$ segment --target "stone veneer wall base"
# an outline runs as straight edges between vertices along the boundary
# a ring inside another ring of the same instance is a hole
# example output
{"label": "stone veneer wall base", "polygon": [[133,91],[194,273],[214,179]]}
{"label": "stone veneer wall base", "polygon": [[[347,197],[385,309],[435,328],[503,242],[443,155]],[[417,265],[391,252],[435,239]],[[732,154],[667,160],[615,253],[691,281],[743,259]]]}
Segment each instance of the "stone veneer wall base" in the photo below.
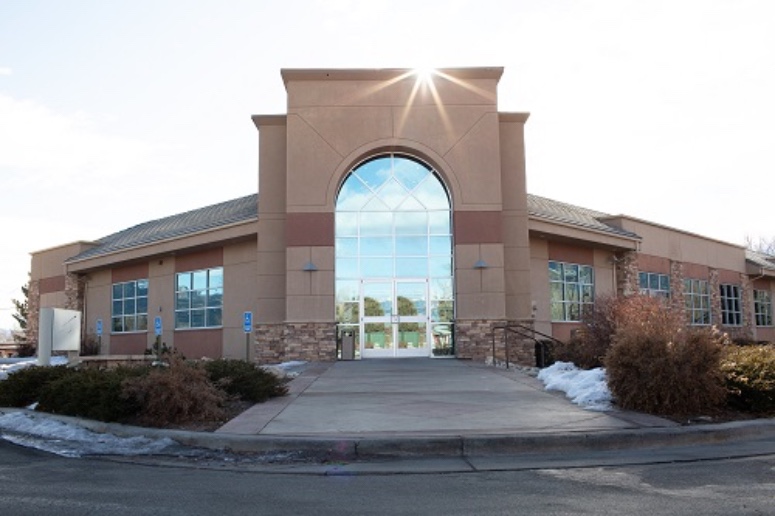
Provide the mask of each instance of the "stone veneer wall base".
{"label": "stone veneer wall base", "polygon": [[455,325],[455,345],[457,358],[474,360],[481,362],[492,360],[493,350],[493,340],[495,345],[495,357],[497,361],[505,361],[506,356],[505,347],[508,338],[510,363],[531,367],[535,365],[535,344],[533,340],[524,338],[503,329],[494,329],[505,324],[520,324],[532,327],[532,321],[478,320],[456,320]]}
{"label": "stone veneer wall base", "polygon": [[256,360],[261,364],[298,360],[309,361],[336,361],[336,323],[278,323],[257,325],[255,329],[255,352]]}

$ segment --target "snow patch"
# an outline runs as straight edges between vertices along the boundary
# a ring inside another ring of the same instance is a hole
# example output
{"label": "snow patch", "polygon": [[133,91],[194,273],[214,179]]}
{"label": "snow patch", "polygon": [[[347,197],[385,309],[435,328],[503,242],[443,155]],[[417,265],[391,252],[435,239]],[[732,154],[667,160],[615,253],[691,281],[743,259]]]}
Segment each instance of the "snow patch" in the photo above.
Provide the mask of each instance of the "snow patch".
{"label": "snow patch", "polygon": [[22,412],[14,412],[0,415],[0,438],[16,444],[67,457],[79,457],[89,455],[120,455],[125,456],[173,453],[182,447],[176,442],[168,438],[154,439],[140,436],[124,438],[109,434],[102,434],[90,431],[75,425],[52,419]]}
{"label": "snow patch", "polygon": [[[0,380],[4,380],[7,379],[8,375],[16,371],[36,365],[38,360],[37,357],[25,357],[23,358],[14,358],[0,359]],[[68,365],[68,357],[56,356],[51,358],[51,366]]]}
{"label": "snow patch", "polygon": [[555,390],[565,392],[566,396],[574,403],[588,410],[599,411],[605,411],[612,410],[612,395],[607,385],[605,369],[597,368],[590,370],[583,370],[568,362],[557,362],[551,366],[543,369],[538,374],[537,378],[543,382],[546,390]]}

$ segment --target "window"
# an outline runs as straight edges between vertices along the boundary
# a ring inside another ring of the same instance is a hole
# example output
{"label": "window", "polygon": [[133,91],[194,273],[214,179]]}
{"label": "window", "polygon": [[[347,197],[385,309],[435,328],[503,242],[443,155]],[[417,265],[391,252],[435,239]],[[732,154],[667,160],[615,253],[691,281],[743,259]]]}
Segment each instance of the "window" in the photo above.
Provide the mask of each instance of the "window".
{"label": "window", "polygon": [[122,333],[147,331],[148,313],[148,279],[142,279],[113,284],[112,289],[111,332],[116,333]]}
{"label": "window", "polygon": [[214,268],[199,271],[180,273],[176,274],[175,329],[222,327],[223,286],[223,268]]}
{"label": "window", "polygon": [[688,279],[684,279],[684,291],[685,305],[689,324],[694,325],[711,325],[710,291],[708,282],[706,280]]}
{"label": "window", "polygon": [[639,275],[639,283],[640,293],[654,297],[660,297],[669,298],[670,294],[670,279],[668,275],[656,273],[640,272]]}
{"label": "window", "polygon": [[551,321],[580,321],[584,306],[592,305],[594,298],[594,275],[592,266],[564,263],[550,260],[549,265],[550,291],[551,295]]}
{"label": "window", "polygon": [[757,326],[772,326],[772,307],[771,292],[767,290],[754,290],[754,308],[756,323]]}
{"label": "window", "polygon": [[740,326],[742,323],[742,314],[740,292],[740,287],[736,285],[722,284],[720,287],[720,295],[722,318],[722,324],[728,326]]}

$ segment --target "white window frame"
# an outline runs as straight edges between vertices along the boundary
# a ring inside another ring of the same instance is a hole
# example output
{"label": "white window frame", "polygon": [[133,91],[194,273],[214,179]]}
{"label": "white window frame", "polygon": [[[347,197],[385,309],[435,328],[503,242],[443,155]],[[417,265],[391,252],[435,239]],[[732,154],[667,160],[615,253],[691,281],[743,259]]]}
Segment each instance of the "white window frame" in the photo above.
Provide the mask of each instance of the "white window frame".
{"label": "white window frame", "polygon": [[647,272],[639,272],[639,292],[644,295],[648,295],[654,297],[670,298],[670,279],[669,275],[660,273]]}
{"label": "white window frame", "polygon": [[223,266],[197,270],[175,273],[175,330],[193,330],[219,328],[223,328]]}
{"label": "white window frame", "polygon": [[686,278],[684,281],[684,295],[685,305],[689,325],[698,326],[706,326],[712,324],[712,317],[710,287],[708,280]]}
{"label": "white window frame", "polygon": [[[149,286],[148,279],[138,279],[111,284],[111,334],[137,333],[147,332],[148,326],[148,294]],[[139,295],[140,291],[138,285],[144,288],[145,295]],[[121,295],[117,296],[116,288],[121,289]],[[117,313],[117,308],[120,304],[122,313]]]}
{"label": "white window frame", "polygon": [[740,285],[730,284],[722,284],[719,286],[720,292],[720,300],[722,320],[722,325],[735,327],[742,326],[742,306],[741,289]]}
{"label": "white window frame", "polygon": [[[588,265],[562,262],[552,260],[548,261],[550,290],[550,315],[552,322],[580,322],[585,308],[594,304],[594,266]],[[559,272],[559,276],[553,272]]]}
{"label": "white window frame", "polygon": [[773,326],[772,305],[772,293],[768,290],[762,290],[754,289],[754,304],[755,322],[757,327],[769,327]]}

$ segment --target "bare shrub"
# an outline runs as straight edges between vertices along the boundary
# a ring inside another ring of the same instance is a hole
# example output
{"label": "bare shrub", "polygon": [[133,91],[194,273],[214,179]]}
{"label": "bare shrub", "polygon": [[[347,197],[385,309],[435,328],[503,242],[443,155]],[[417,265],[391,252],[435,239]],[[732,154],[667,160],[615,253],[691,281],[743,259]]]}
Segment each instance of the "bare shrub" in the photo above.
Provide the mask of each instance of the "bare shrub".
{"label": "bare shrub", "polygon": [[616,330],[620,299],[610,295],[601,295],[596,299],[594,305],[585,308],[582,314],[582,326],[572,337],[568,342],[555,348],[555,360],[571,362],[583,369],[590,369],[603,366],[604,358],[612,343],[613,336]]}
{"label": "bare shrub", "polygon": [[178,424],[201,420],[219,420],[225,417],[223,406],[227,398],[225,393],[211,384],[204,369],[187,363],[178,354],[167,355],[168,366],[155,368],[143,377],[129,379],[123,383],[123,395],[136,401],[141,406],[137,423],[152,426],[162,427],[173,424]]}
{"label": "bare shrub", "polygon": [[718,408],[725,400],[725,391],[720,366],[723,346],[726,342],[726,336],[713,329],[685,329],[681,314],[667,307],[661,300],[645,296],[634,296],[621,300],[617,320],[617,327],[613,343],[605,359],[609,387],[620,407],[654,414],[676,416],[695,415]]}

